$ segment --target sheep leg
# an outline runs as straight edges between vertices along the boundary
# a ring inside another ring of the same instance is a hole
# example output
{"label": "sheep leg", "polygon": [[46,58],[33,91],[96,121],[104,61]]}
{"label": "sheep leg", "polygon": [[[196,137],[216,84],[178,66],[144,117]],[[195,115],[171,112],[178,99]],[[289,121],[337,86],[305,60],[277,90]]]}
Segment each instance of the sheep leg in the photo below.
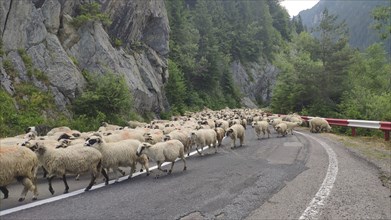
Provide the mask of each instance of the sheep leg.
{"label": "sheep leg", "polygon": [[55,191],[53,190],[52,185],[52,179],[56,176],[52,176],[47,178],[48,179],[49,189],[49,190],[51,193],[53,195]]}
{"label": "sheep leg", "polygon": [[7,186],[2,186],[1,188],[0,186],[0,190],[4,195],[4,199],[7,199],[9,195],[9,192],[7,188],[5,187]]}
{"label": "sheep leg", "polygon": [[131,167],[131,171],[129,175],[128,179],[131,179],[133,173],[135,173],[136,169],[136,163],[133,163]]}
{"label": "sheep leg", "polygon": [[65,187],[64,194],[68,193],[69,191],[69,187],[67,183],[66,177],[65,173],[62,177]]}
{"label": "sheep leg", "polygon": [[[199,151],[198,146],[197,144],[196,149],[198,154],[201,155],[202,155],[202,152]],[[189,155],[189,154],[188,153],[188,155]]]}
{"label": "sheep leg", "polygon": [[183,168],[184,172],[186,169],[187,171],[186,160],[184,156],[180,158],[183,160],[184,164],[184,170]]}
{"label": "sheep leg", "polygon": [[25,200],[26,195],[28,191],[29,190],[33,192],[34,192],[35,188],[34,185],[30,179],[26,177],[17,177],[17,180],[21,182],[24,186],[24,187],[21,194],[19,199],[18,201],[20,202]]}
{"label": "sheep leg", "polygon": [[244,139],[243,135],[240,139],[240,148],[241,146],[242,148]]}
{"label": "sheep leg", "polygon": [[235,142],[236,142],[234,138],[232,142],[233,143],[233,147],[230,148],[232,149],[236,148]]}
{"label": "sheep leg", "polygon": [[171,165],[171,167],[168,173],[169,174],[173,173],[172,172],[175,161],[173,161]]}
{"label": "sheep leg", "polygon": [[105,168],[104,170],[102,167],[101,172],[105,179],[105,185],[108,185],[109,178],[105,170]]}
{"label": "sheep leg", "polygon": [[116,168],[113,168],[113,172],[115,176],[116,180],[115,179],[115,183],[119,182],[119,176],[117,170],[118,172],[118,167],[114,167]]}
{"label": "sheep leg", "polygon": [[75,178],[76,181],[78,181],[80,177],[80,174],[77,174],[77,176]]}
{"label": "sheep leg", "polygon": [[93,172],[91,175],[91,180],[89,184],[85,190],[85,191],[89,191],[92,187],[94,184],[97,177]]}

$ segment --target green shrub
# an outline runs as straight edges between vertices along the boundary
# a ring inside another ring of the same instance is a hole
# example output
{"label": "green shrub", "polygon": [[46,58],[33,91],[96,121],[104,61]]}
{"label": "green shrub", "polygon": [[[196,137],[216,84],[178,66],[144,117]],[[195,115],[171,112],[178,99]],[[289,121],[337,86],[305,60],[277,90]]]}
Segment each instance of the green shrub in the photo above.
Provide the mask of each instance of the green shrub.
{"label": "green shrub", "polygon": [[15,69],[13,64],[11,60],[7,59],[3,60],[3,67],[8,75],[12,78],[14,78],[18,76],[18,72]]}
{"label": "green shrub", "polygon": [[101,9],[101,5],[97,2],[93,2],[93,3],[84,4],[79,7],[80,14],[73,19],[71,24],[78,28],[87,23],[100,21],[103,25],[110,25],[111,21],[109,17],[106,13],[102,13],[100,9]]}
{"label": "green shrub", "polygon": [[122,40],[121,39],[115,38],[113,41],[113,46],[116,48],[118,48],[122,46],[123,44]]}
{"label": "green shrub", "polygon": [[[132,107],[132,97],[129,89],[126,84],[124,78],[107,72],[105,75],[99,76],[97,75],[93,77],[89,76],[88,85],[86,89],[81,96],[76,99],[72,108],[75,116],[81,120],[85,118],[95,118],[99,115],[101,116],[100,120],[118,124],[124,124],[132,115],[133,110]],[[85,72],[84,74],[90,75]]]}

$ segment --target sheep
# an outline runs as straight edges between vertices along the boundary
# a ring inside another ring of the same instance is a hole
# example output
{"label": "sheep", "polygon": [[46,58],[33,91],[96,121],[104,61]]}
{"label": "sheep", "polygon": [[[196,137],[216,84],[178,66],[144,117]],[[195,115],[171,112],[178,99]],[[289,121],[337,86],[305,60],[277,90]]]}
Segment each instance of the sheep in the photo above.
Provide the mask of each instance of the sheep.
{"label": "sheep", "polygon": [[143,126],[147,125],[147,123],[136,121],[128,121],[127,123],[129,127],[135,129],[133,128],[141,127],[145,127]]}
{"label": "sheep", "polygon": [[269,125],[267,121],[253,121],[252,124],[252,126],[254,129],[259,140],[260,138],[261,131],[263,134],[263,138],[266,134],[267,132],[268,138],[270,138],[270,134]]}
{"label": "sheep", "polygon": [[110,124],[106,123],[108,122],[103,122],[101,126],[100,128],[99,126],[98,132],[101,132],[115,130],[121,130],[124,128],[121,126]]}
{"label": "sheep", "polygon": [[310,132],[314,133],[318,133],[323,131],[330,132],[332,129],[329,124],[324,118],[316,117],[309,120],[309,122]]}
{"label": "sheep", "polygon": [[220,127],[217,127],[214,129],[216,133],[217,143],[218,141],[218,146],[221,146],[222,142],[223,139],[225,135],[225,131],[224,129]]}
{"label": "sheep", "polygon": [[25,131],[27,133],[34,131],[38,136],[42,136],[47,135],[47,133],[53,128],[47,125],[35,125],[37,126],[32,126],[27,128]]}
{"label": "sheep", "polygon": [[216,127],[220,127],[224,129],[225,132],[229,127],[229,122],[225,120],[220,120],[222,119],[216,121]]}
{"label": "sheep", "polygon": [[294,122],[284,121],[284,122],[287,126],[287,132],[291,131],[290,132],[293,136],[293,130],[296,126],[297,127],[301,125],[301,122]]}
{"label": "sheep", "polygon": [[229,137],[232,139],[233,145],[231,148],[236,148],[236,141],[239,137],[240,143],[240,148],[243,144],[245,135],[244,127],[240,124],[233,124],[226,132],[225,137]]}
{"label": "sheep", "polygon": [[184,146],[185,153],[189,153],[191,145],[191,140],[188,136],[188,131],[186,130],[176,130],[164,136],[163,140],[165,141],[172,140],[179,140]]}
{"label": "sheep", "polygon": [[279,137],[279,135],[285,136],[287,134],[287,130],[288,128],[286,123],[284,122],[282,122],[278,124],[275,127],[276,131]]}
{"label": "sheep", "polygon": [[123,130],[113,133],[115,134],[108,133],[108,135],[107,136],[103,136],[104,140],[108,143],[112,142],[116,142],[124,140],[131,139],[139,140],[140,142],[144,142],[145,140],[145,139],[142,132],[137,131],[133,129],[129,130]]}
{"label": "sheep", "polygon": [[45,135],[50,136],[54,135],[56,132],[72,132],[72,131],[69,127],[63,126],[61,127],[57,127],[52,129]]}
{"label": "sheep", "polygon": [[[137,160],[136,151],[138,147],[141,142],[137,140],[130,139],[112,143],[107,143],[99,134],[95,134],[86,139],[85,146],[92,147],[100,151],[103,157],[102,162],[102,168],[108,169],[112,169],[116,178],[115,182],[119,182],[119,177],[117,172],[119,167],[131,167],[131,171],[128,177],[129,180],[135,171],[136,167]],[[106,180],[104,185],[108,185],[109,178],[105,176]],[[149,170],[147,168],[147,174],[149,174]]]}
{"label": "sheep", "polygon": [[[158,169],[159,170],[163,172],[167,172],[167,170],[162,170],[161,166],[163,162],[172,162],[171,167],[168,173],[169,174],[173,173],[172,172],[175,161],[177,158],[181,158],[184,162],[184,166],[183,170],[187,170],[186,164],[186,160],[184,154],[184,145],[178,140],[168,140],[168,141],[156,143],[155,145],[151,145],[150,143],[141,143],[137,149],[137,153],[135,153],[139,156],[143,153],[147,155],[150,158],[157,163]],[[156,178],[160,177],[159,176],[158,172],[155,177]]]}
{"label": "sheep", "polygon": [[[203,155],[203,148],[206,146],[213,147],[211,146],[215,147],[215,153],[217,153],[217,135],[214,129],[201,129],[199,130],[194,130],[190,132],[191,145],[196,145],[196,149],[199,155]],[[198,149],[198,147],[200,147],[202,152],[201,153]]]}
{"label": "sheep", "polygon": [[276,125],[277,125],[282,122],[282,119],[280,118],[274,118],[269,120],[269,124],[273,126],[272,127],[276,130]]}
{"label": "sheep", "polygon": [[54,192],[52,185],[52,179],[57,176],[61,176],[63,180],[65,187],[64,194],[68,193],[69,187],[67,183],[66,176],[67,173],[78,174],[89,172],[91,173],[91,180],[89,184],[85,189],[85,191],[89,191],[95,182],[96,178],[99,177],[100,171],[108,179],[106,172],[102,168],[102,154],[98,150],[90,148],[85,147],[81,148],[77,148],[67,149],[68,148],[55,149],[45,146],[44,142],[37,141],[31,148],[35,151],[39,161],[48,172],[48,178],[49,190],[53,196]]}
{"label": "sheep", "polygon": [[141,142],[145,142],[144,141],[152,144],[155,144],[159,142],[162,142],[164,138],[164,136],[162,132],[147,132],[146,134],[145,132],[143,136],[145,140],[143,141]]}
{"label": "sheep", "polygon": [[18,201],[20,202],[25,200],[26,195],[29,189],[33,194],[33,200],[37,200],[38,193],[36,181],[36,175],[38,167],[38,160],[36,155],[29,149],[23,147],[17,146],[11,147],[0,147],[0,188],[4,195],[4,199],[8,198],[9,193],[6,186],[12,183],[15,179],[20,182],[24,185],[22,192]]}

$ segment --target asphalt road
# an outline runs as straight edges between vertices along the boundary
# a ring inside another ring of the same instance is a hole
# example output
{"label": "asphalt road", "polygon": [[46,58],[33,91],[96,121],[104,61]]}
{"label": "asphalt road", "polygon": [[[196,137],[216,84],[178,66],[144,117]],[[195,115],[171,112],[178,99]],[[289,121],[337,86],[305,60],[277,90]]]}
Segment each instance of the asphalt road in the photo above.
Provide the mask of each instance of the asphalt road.
{"label": "asphalt road", "polygon": [[207,150],[208,154],[204,156],[194,155],[187,158],[187,170],[183,172],[183,161],[176,161],[172,175],[163,175],[158,179],[142,174],[131,179],[104,186],[100,177],[96,186],[89,192],[82,192],[88,183],[89,176],[85,174],[80,181],[74,181],[71,175],[68,180],[71,193],[64,195],[69,197],[63,198],[64,185],[58,178],[53,186],[56,193],[51,196],[45,179],[40,178],[38,201],[31,201],[32,196],[29,192],[24,202],[16,202],[23,187],[19,183],[9,186],[10,198],[0,200],[0,219],[297,219],[301,218],[338,219],[391,219],[391,193],[389,189],[382,186],[376,168],[347,152],[342,145],[316,134],[310,134],[305,131],[284,137],[278,137],[272,132],[272,138],[257,140],[252,127],[247,127],[245,144],[242,148],[230,149],[230,139],[226,139],[216,155],[213,150]]}

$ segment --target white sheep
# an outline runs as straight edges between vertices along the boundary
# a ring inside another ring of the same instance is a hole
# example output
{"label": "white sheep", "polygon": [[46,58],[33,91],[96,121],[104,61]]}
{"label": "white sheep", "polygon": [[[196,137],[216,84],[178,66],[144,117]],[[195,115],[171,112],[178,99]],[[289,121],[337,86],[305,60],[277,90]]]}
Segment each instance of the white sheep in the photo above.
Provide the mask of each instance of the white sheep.
{"label": "white sheep", "polygon": [[286,136],[287,134],[287,130],[288,128],[286,123],[284,122],[282,122],[278,124],[275,127],[276,131],[278,135],[279,137],[279,135]]}
{"label": "white sheep", "polygon": [[269,139],[270,137],[269,123],[266,121],[253,121],[252,124],[252,126],[254,129],[259,140],[260,139],[261,131],[263,134],[263,138],[266,134],[267,133]]}
{"label": "white sheep", "polygon": [[[214,147],[215,147],[215,153],[217,153],[217,135],[214,129],[202,129],[198,130],[194,130],[190,132],[191,146],[194,145],[196,146],[196,151],[197,149],[198,154],[203,155],[203,149],[205,146]],[[202,148],[201,149],[202,152],[199,151],[198,148]]]}
{"label": "white sheep", "polygon": [[4,193],[4,198],[8,198],[8,191],[6,186],[12,183],[16,179],[24,185],[19,201],[23,201],[25,198],[28,190],[34,193],[33,200],[37,199],[38,194],[36,182],[36,175],[38,167],[38,160],[36,155],[29,149],[23,147],[17,146],[11,147],[0,147],[0,190]]}
{"label": "white sheep", "polygon": [[[145,142],[140,144],[137,150],[137,155],[145,154],[150,158],[157,163],[158,169],[159,170],[163,172],[167,172],[167,170],[162,170],[161,165],[165,162],[172,162],[169,172],[170,175],[172,172],[175,161],[178,158],[182,159],[184,163],[184,167],[183,170],[187,170],[186,164],[186,160],[184,154],[184,145],[178,140],[169,140],[164,142],[160,142],[154,145]],[[159,177],[159,176],[158,172],[155,177]]]}
{"label": "white sheep", "polygon": [[229,127],[229,122],[225,120],[220,119],[216,121],[216,127],[220,127],[224,129],[225,132]]}
{"label": "white sheep", "polygon": [[144,143],[145,139],[143,136],[143,132],[132,129],[128,129],[130,130],[122,130],[112,133],[114,134],[109,133],[108,132],[106,136],[103,136],[104,140],[108,143],[112,142],[116,142],[129,139],[134,139]]}
{"label": "white sheep", "polygon": [[217,143],[218,141],[218,146],[221,146],[223,138],[224,138],[225,134],[225,130],[221,127],[217,127],[214,129],[216,133]]}
{"label": "white sheep", "polygon": [[[119,177],[117,172],[119,167],[131,167],[131,171],[128,178],[129,180],[136,169],[137,158],[136,153],[138,147],[141,142],[137,140],[130,139],[111,143],[107,143],[99,134],[95,134],[86,139],[85,145],[94,148],[100,151],[103,157],[102,162],[102,168],[108,169],[112,169],[116,178],[115,182],[119,182]],[[107,186],[109,179],[105,175],[106,180],[105,183]],[[149,173],[149,170],[146,171]]]}
{"label": "white sheep", "polygon": [[310,132],[314,133],[318,133],[323,131],[330,132],[332,129],[329,124],[324,118],[316,117],[309,120],[309,122]]}
{"label": "white sheep", "polygon": [[277,125],[282,122],[282,119],[280,118],[273,118],[269,120],[269,124],[273,126],[272,127],[276,130],[276,125]]}
{"label": "white sheep", "polygon": [[243,144],[245,135],[244,127],[240,124],[233,124],[226,132],[225,137],[230,137],[232,140],[233,146],[230,148],[235,148],[236,146],[236,140],[239,139],[240,141],[240,148]]}
{"label": "white sheep", "polygon": [[186,130],[176,130],[164,136],[164,141],[173,140],[179,140],[184,146],[185,153],[189,153],[191,145],[191,140],[188,135],[188,131]]}
{"label": "white sheep", "polygon": [[287,132],[290,132],[293,136],[293,129],[296,127],[300,126],[302,123],[303,122],[294,122],[284,121],[284,122],[287,126]]}
{"label": "white sheep", "polygon": [[52,129],[45,135],[50,136],[51,136],[58,132],[72,132],[72,131],[69,127],[63,126],[61,127],[57,127]]}
{"label": "white sheep", "polygon": [[49,191],[54,195],[54,191],[52,185],[52,179],[57,176],[61,176],[63,180],[65,187],[64,193],[68,193],[69,187],[67,183],[66,176],[67,173],[76,174],[80,174],[90,172],[91,174],[91,180],[89,184],[85,189],[85,191],[90,190],[101,171],[105,177],[107,177],[106,173],[102,168],[102,154],[98,150],[91,148],[84,147],[82,148],[71,148],[73,149],[66,148],[54,149],[50,147],[45,146],[43,142],[38,141],[31,147],[35,152],[39,161],[48,172],[48,177]]}

